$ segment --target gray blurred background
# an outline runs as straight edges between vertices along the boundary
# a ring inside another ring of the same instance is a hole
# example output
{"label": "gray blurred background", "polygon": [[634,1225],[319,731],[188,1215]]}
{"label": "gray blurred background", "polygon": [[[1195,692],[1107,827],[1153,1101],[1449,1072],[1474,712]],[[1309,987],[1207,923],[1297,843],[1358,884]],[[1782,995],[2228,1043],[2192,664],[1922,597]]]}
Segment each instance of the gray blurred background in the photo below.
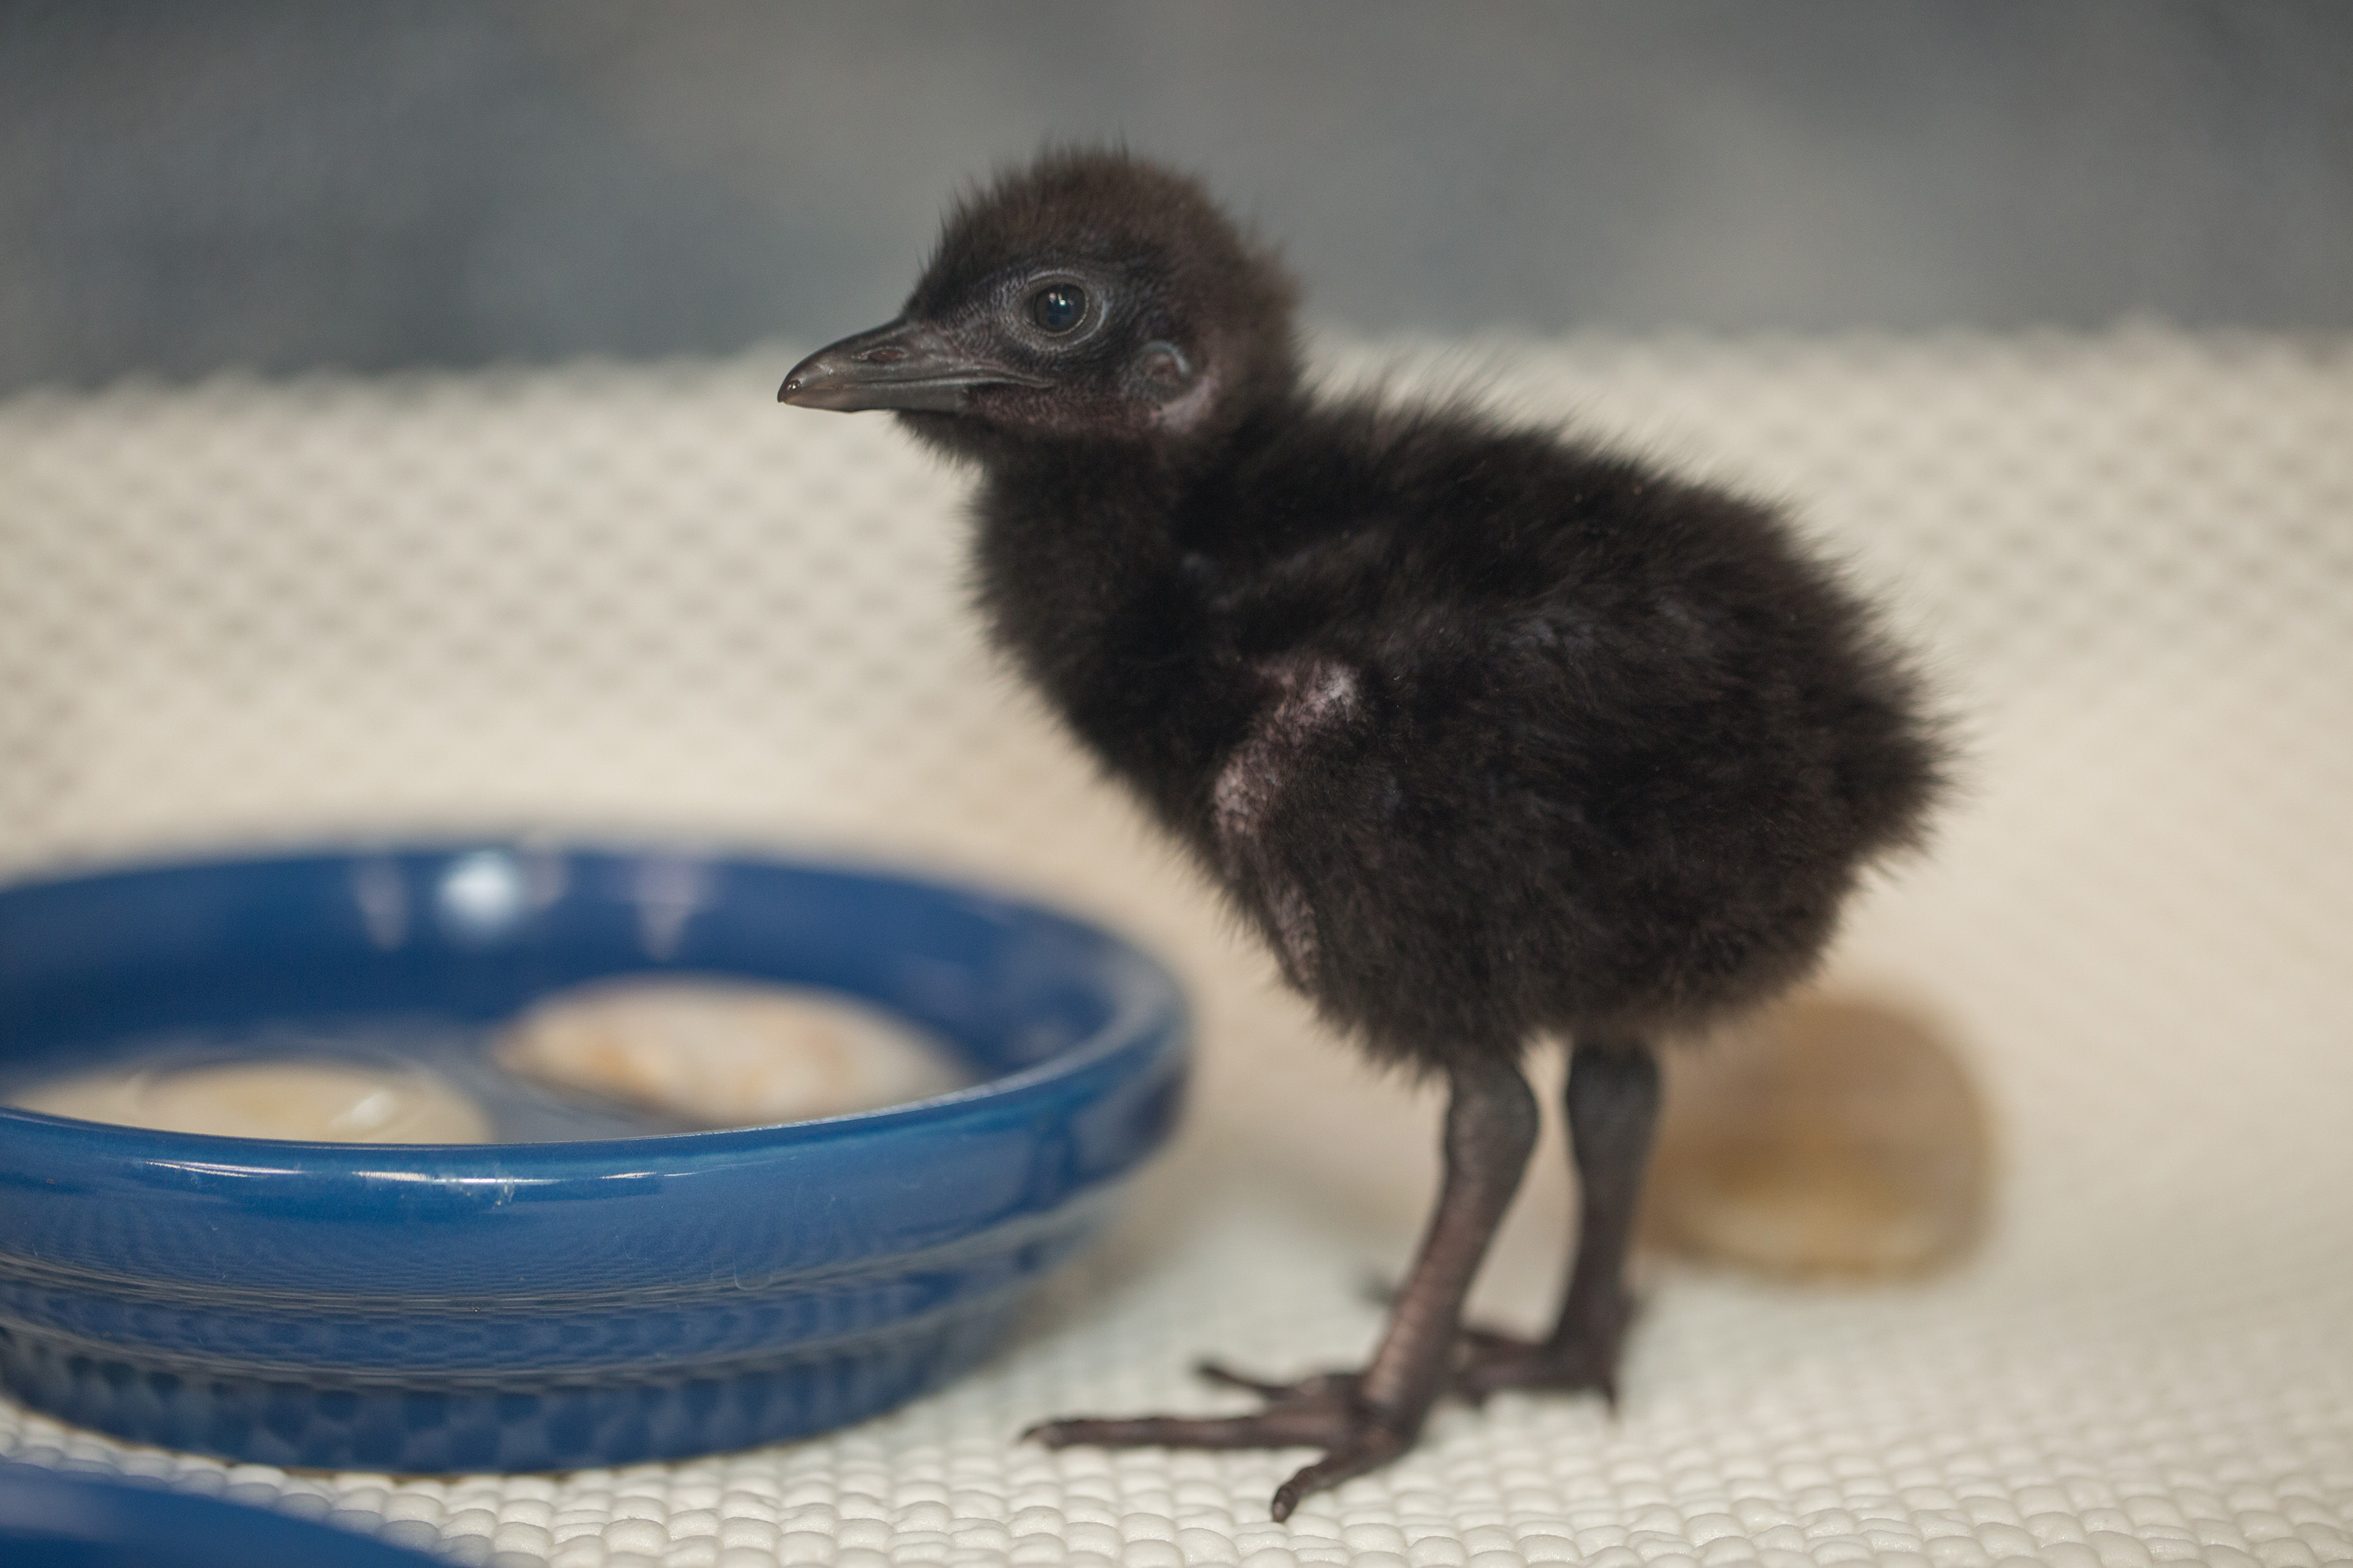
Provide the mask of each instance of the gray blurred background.
{"label": "gray blurred background", "polygon": [[2340,0],[1804,0],[1804,4],[1227,3],[840,5],[481,0],[0,3],[0,388],[249,367],[273,372],[728,351],[759,339],[817,340],[890,314],[957,184],[1053,136],[1113,137],[1198,171],[1288,247],[1321,323],[1356,329],[2098,327],[2124,318],[2264,328],[2353,328],[2353,5]]}

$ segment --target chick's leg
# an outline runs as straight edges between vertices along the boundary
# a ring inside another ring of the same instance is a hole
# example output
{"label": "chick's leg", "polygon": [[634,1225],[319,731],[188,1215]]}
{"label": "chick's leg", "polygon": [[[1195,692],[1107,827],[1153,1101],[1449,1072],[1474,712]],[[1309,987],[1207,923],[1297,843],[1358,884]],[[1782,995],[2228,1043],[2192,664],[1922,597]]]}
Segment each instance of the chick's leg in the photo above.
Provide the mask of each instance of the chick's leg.
{"label": "chick's leg", "polygon": [[1257,1393],[1269,1403],[1253,1415],[1208,1418],[1069,1419],[1045,1423],[1028,1433],[1049,1445],[1158,1446],[1209,1448],[1310,1447],[1325,1452],[1277,1489],[1271,1511],[1277,1521],[1287,1519],[1304,1497],[1385,1463],[1410,1447],[1431,1404],[1451,1378],[1464,1296],[1524,1171],[1538,1127],[1535,1102],[1516,1068],[1498,1061],[1456,1070],[1444,1131],[1445,1169],[1440,1195],[1412,1268],[1397,1295],[1386,1331],[1369,1363],[1359,1373],[1324,1374],[1289,1384],[1261,1383],[1210,1366],[1203,1370],[1212,1380]]}
{"label": "chick's leg", "polygon": [[1656,1057],[1640,1042],[1580,1041],[1572,1058],[1565,1097],[1572,1154],[1579,1187],[1579,1220],[1575,1259],[1557,1321],[1546,1339],[1531,1343],[1482,1331],[1468,1335],[1469,1359],[1460,1376],[1460,1387],[1475,1398],[1506,1387],[1597,1391],[1616,1405],[1618,1360],[1633,1304],[1624,1281],[1625,1264],[1658,1115],[1661,1079]]}

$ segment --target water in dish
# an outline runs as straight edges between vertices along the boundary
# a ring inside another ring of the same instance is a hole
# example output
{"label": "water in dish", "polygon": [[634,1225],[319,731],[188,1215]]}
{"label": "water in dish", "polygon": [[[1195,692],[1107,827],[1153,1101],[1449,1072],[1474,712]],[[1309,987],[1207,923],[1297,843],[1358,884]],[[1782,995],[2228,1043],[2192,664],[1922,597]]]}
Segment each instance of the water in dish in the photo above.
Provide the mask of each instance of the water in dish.
{"label": "water in dish", "polygon": [[967,1086],[974,1078],[947,1046],[892,1014],[828,990],[712,977],[668,975],[614,979],[551,994],[506,1025],[484,1030],[438,1019],[386,1019],[132,1040],[103,1062],[8,1089],[0,1099],[20,1110],[153,1130],[306,1142],[459,1144],[605,1138],[776,1124],[850,1113],[931,1098]]}

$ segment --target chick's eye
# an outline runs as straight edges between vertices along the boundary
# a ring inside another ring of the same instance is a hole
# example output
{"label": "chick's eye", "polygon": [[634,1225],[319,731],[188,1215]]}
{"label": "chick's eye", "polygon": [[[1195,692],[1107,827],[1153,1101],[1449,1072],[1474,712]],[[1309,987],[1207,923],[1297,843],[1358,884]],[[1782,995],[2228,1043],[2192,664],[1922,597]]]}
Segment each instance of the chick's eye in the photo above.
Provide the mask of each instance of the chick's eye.
{"label": "chick's eye", "polygon": [[1030,298],[1029,308],[1031,319],[1039,329],[1050,334],[1059,335],[1074,330],[1085,314],[1086,298],[1081,289],[1066,284],[1055,284],[1040,289]]}

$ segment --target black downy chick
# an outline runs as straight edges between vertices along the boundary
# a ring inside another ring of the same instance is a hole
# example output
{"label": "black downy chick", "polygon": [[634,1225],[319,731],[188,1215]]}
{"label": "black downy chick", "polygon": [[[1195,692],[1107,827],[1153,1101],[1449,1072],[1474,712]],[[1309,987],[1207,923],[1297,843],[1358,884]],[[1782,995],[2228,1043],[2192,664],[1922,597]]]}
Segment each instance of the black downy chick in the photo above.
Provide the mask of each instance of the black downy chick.
{"label": "black downy chick", "polygon": [[[1630,1303],[1622,1269],[1659,1098],[1655,1042],[1771,997],[1813,966],[1863,865],[1915,839],[1938,784],[1938,750],[1908,677],[1858,602],[1760,505],[1458,407],[1321,401],[1302,384],[1289,278],[1187,178],[1120,153],[1058,150],[961,204],[899,319],[812,354],[782,384],[780,401],[828,410],[892,409],[925,442],[977,465],[977,596],[995,638],[1103,763],[1189,848],[1323,1016],[1381,1059],[1448,1079],[1444,1177],[1434,1215],[1366,1366],[1282,1385],[1204,1370],[1264,1397],[1262,1412],[1231,1417],[1057,1420],[1034,1430],[1048,1444],[1312,1447],[1324,1454],[1277,1491],[1273,1513],[1408,1449],[1438,1394],[1516,1388],[1594,1389],[1611,1398]],[[1576,1255],[1556,1327],[1532,1343],[1462,1328],[1462,1301],[1535,1140],[1539,1114],[1519,1063],[1539,1036],[1570,1044],[1566,1107],[1581,1198]]]}

